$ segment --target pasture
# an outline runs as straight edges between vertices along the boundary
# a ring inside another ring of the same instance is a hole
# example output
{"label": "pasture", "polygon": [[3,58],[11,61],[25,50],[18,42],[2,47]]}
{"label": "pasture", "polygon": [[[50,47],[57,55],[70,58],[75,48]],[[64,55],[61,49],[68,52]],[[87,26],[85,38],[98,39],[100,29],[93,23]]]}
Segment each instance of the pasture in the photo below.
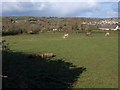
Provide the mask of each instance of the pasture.
{"label": "pasture", "polygon": [[[116,32],[111,32],[111,35],[107,37],[105,37],[105,33],[104,33],[100,32],[102,33],[92,33],[94,34],[90,37],[85,36],[85,34],[81,33],[69,33],[69,37],[64,39],[62,38],[64,34],[65,33],[45,33],[33,35],[22,35],[8,36],[4,36],[3,39],[5,39],[9,44],[10,49],[15,53],[21,52],[22,53],[26,54],[39,53],[39,52],[43,53],[47,52],[51,52],[56,54],[56,58],[55,56],[56,61],[60,59],[63,61],[71,63],[77,67],[84,67],[87,69],[82,74],[78,75],[76,80],[72,85],[73,88],[117,88],[118,86],[118,33]],[[27,63],[31,65],[34,70],[35,67],[35,60],[32,60],[31,59],[31,63]],[[17,57],[16,55],[16,62],[19,63],[22,58],[19,56]],[[9,64],[5,64],[9,66],[6,70],[10,68],[11,67],[8,65],[12,65],[16,63],[7,63]],[[27,70],[24,68],[28,68],[25,66],[22,67],[22,69]],[[8,85],[11,85],[9,81],[7,81]],[[24,86],[26,84],[24,83],[20,84]],[[3,58],[3,66],[4,64],[5,62]],[[62,80],[60,76],[57,74],[60,79]],[[67,74],[68,78],[70,74]],[[7,67],[8,66],[4,66],[3,69],[5,67]],[[9,56],[7,59],[10,59]],[[53,73],[57,73],[57,71]],[[36,62],[38,63],[37,59]],[[22,59],[25,60],[25,59],[26,58]],[[34,61],[33,64],[32,61],[33,61]],[[19,77],[22,78],[22,77],[23,76]]]}

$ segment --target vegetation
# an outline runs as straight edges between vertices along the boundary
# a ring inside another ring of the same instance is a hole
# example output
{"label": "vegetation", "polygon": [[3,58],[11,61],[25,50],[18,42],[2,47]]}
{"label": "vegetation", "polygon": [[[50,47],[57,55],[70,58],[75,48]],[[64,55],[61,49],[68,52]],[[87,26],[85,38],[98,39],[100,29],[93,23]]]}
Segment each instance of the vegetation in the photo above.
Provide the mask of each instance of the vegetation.
{"label": "vegetation", "polygon": [[[109,31],[111,36],[105,37],[105,31],[98,30],[97,25],[92,25],[85,24],[86,20],[91,22],[89,24],[93,21],[99,21],[99,19],[79,18],[66,18],[48,17],[50,18],[44,17],[2,17],[2,29],[3,41],[1,42],[2,48],[3,64],[2,71],[3,76],[7,76],[7,78],[3,78],[3,88],[30,88],[28,89],[35,88],[62,88],[66,89],[71,88],[118,88],[118,31]],[[57,56],[49,60],[45,58],[29,58],[30,55],[39,55],[36,53],[53,53]],[[63,39],[63,35],[66,33],[70,34],[67,38]],[[89,37],[84,34],[87,32],[93,33]]]}
{"label": "vegetation", "polygon": [[[55,87],[72,88],[70,87],[77,88],[117,88],[118,86],[118,33],[116,32],[112,32],[111,31],[110,36],[106,37],[103,35],[106,34],[102,31],[103,32],[93,32],[91,37],[87,37],[84,33],[75,34],[77,33],[69,33],[69,37],[65,39],[62,38],[63,34],[62,32],[56,33],[45,33],[34,35],[26,35],[6,36],[2,37],[9,43],[9,46],[12,51],[3,53],[3,75],[7,75],[9,77],[4,79],[3,80],[3,88],[10,88],[14,87],[19,88],[30,88],[39,87],[37,88],[44,87]],[[37,58],[35,59],[29,59],[27,58],[29,54],[36,53],[40,53],[40,52],[44,53],[47,52],[51,52],[56,54],[57,56],[52,60],[51,61]]]}
{"label": "vegetation", "polygon": [[62,59],[57,59],[50,61],[46,59],[42,59],[36,58],[30,59],[28,58],[28,54],[26,54],[18,52],[3,52],[3,71],[3,75],[7,75],[9,77],[7,78],[3,78],[3,89],[12,88],[25,88],[29,89],[34,88],[63,88],[65,89],[73,87],[72,84],[77,80],[78,76],[80,76],[86,69],[87,68],[81,67],[77,67],[72,64],[73,63],[63,61]]}
{"label": "vegetation", "polygon": [[76,22],[75,25],[71,28],[74,30],[79,30],[78,24]]}
{"label": "vegetation", "polygon": [[[94,26],[96,25],[92,25],[92,26],[82,24],[83,21],[82,18],[65,18],[49,17],[50,18],[42,17],[16,17],[18,18],[14,17],[3,17],[2,26],[2,30],[3,36],[7,35],[11,35],[26,34],[36,34],[44,32],[51,32],[54,30],[52,29],[57,29],[57,32],[64,32],[62,31],[69,32],[73,32],[71,31],[80,32],[84,32],[89,29],[91,30],[95,30],[98,28]],[[89,22],[89,19],[85,19],[88,20]]]}

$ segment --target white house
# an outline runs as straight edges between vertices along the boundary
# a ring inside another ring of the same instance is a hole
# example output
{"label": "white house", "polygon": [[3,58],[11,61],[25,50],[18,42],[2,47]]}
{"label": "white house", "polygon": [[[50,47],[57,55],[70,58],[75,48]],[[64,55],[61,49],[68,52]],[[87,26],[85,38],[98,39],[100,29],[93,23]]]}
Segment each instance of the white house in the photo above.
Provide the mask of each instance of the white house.
{"label": "white house", "polygon": [[112,29],[114,30],[118,30],[119,28],[118,24],[116,27],[117,28]]}
{"label": "white house", "polygon": [[97,27],[101,30],[115,30],[113,31],[118,30],[119,30],[119,26],[117,25],[102,25]]}

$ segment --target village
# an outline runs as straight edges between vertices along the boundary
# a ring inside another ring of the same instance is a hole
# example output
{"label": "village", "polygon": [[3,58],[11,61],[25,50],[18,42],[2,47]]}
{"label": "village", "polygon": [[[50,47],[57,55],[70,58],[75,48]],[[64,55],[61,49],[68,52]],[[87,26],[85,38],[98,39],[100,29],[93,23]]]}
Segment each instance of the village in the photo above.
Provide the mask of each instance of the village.
{"label": "village", "polygon": [[[3,17],[2,22],[3,22],[2,25],[2,31],[3,33],[1,34],[5,35],[14,33],[12,34],[28,33],[35,34],[45,32],[62,32],[60,31],[64,32],[65,31],[67,33],[74,31],[77,32],[83,32],[91,30],[111,30],[115,31],[120,29],[119,26],[118,19],[116,18],[102,18],[104,19],[100,18],[74,18],[76,17],[71,18],[49,17]],[[11,32],[9,31],[13,30],[13,32]]]}

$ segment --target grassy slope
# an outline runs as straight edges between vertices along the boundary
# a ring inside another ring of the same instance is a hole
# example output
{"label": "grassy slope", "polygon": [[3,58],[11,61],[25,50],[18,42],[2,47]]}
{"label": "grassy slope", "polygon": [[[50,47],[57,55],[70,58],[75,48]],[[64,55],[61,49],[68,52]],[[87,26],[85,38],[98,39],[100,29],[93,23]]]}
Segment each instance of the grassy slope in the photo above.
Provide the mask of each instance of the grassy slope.
{"label": "grassy slope", "polygon": [[63,33],[55,33],[57,34],[47,33],[35,35],[26,35],[10,36],[2,37],[4,38],[10,43],[10,47],[12,50],[27,53],[46,52],[52,52],[58,55],[57,56],[56,58],[62,58],[66,61],[72,62],[75,65],[79,66],[83,66],[87,68],[87,72],[83,73],[78,80],[78,81],[74,83],[74,87],[89,88],[110,87],[108,88],[112,87],[113,88],[118,86],[117,79],[118,81],[118,41],[117,34],[112,32],[110,37],[106,37],[105,38],[104,33],[99,33],[93,34],[93,37],[87,37],[82,34],[70,34],[70,37],[66,39],[63,39],[62,37]]}

